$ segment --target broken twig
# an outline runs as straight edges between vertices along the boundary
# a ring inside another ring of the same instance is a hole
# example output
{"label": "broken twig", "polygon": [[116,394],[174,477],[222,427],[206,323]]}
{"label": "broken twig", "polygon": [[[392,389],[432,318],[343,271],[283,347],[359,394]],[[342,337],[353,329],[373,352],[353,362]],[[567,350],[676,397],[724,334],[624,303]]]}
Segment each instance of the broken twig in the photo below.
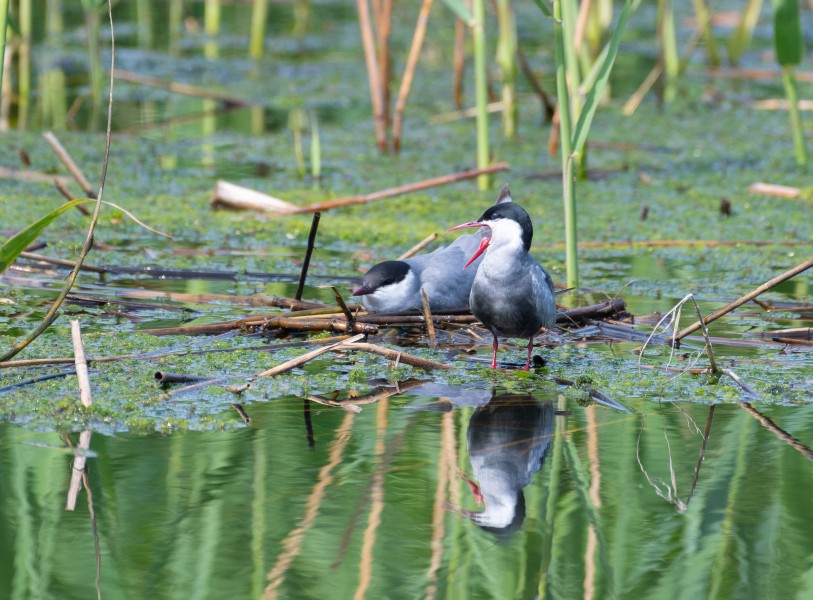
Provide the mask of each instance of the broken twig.
{"label": "broken twig", "polygon": [[733,302],[728,304],[705,318],[685,328],[669,339],[670,343],[678,342],[684,337],[692,333],[704,325],[707,325],[747,302],[767,291],[786,280],[791,278],[813,267],[813,259],[810,259],[779,275],[766,282]]}
{"label": "broken twig", "polygon": [[320,212],[315,212],[313,216],[312,222],[307,242],[306,252],[304,258],[299,280],[295,294],[295,300],[300,301],[301,299],[312,254],[321,214]]}

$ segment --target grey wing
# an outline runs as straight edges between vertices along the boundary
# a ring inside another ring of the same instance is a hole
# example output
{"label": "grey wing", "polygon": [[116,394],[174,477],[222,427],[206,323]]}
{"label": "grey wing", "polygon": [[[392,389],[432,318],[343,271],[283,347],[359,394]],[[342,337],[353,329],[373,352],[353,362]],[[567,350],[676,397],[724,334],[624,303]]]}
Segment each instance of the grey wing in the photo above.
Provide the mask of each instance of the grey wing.
{"label": "grey wing", "polygon": [[422,287],[426,290],[432,310],[443,310],[468,306],[472,283],[477,271],[476,263],[467,268],[463,268],[473,252],[467,253],[454,244],[439,252],[435,252],[427,256],[428,260],[424,262],[420,278]]}
{"label": "grey wing", "polygon": [[556,316],[556,310],[554,286],[552,279],[547,271],[540,265],[537,262],[531,270],[535,291],[534,295],[539,313],[543,315],[543,322],[542,326],[547,329],[551,329],[555,326]]}

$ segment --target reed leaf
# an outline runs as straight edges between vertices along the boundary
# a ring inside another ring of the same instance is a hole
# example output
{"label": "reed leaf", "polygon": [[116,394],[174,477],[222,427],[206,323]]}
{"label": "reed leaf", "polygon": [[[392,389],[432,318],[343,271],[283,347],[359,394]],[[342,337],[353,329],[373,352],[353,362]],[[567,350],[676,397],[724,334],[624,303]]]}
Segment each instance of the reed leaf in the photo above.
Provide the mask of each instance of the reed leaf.
{"label": "reed leaf", "polygon": [[465,23],[469,26],[473,25],[475,20],[472,11],[468,8],[463,0],[443,0],[444,4],[453,12]]}
{"label": "reed leaf", "polygon": [[[8,19],[9,0],[0,0],[0,57],[5,57],[6,38]],[[0,82],[3,81],[4,60],[0,60]]]}
{"label": "reed leaf", "polygon": [[554,18],[554,14],[550,6],[543,0],[534,0],[534,2],[543,13],[547,17],[552,19]]}
{"label": "reed leaf", "polygon": [[[39,235],[47,226],[66,211],[82,203],[96,202],[95,199],[82,198],[69,201],[61,205],[25,228],[12,237],[0,246],[0,273],[10,266],[19,256]],[[106,201],[101,202],[120,211],[141,226],[153,232],[166,237],[172,237],[145,224],[135,217],[132,213],[117,205]]]}
{"label": "reed leaf", "polygon": [[758,21],[762,6],[764,0],[749,0],[741,14],[740,19],[728,43],[728,53],[729,61],[736,66],[746,48],[750,45],[754,30]]}
{"label": "reed leaf", "polygon": [[784,67],[797,65],[801,62],[803,53],[803,43],[798,0],[772,0],[774,15],[774,39],[777,61],[780,66]]}
{"label": "reed leaf", "polygon": [[803,42],[798,2],[794,0],[772,0],[774,15],[774,40],[777,62],[782,68],[782,78],[788,102],[795,153],[797,164],[803,165],[807,162],[802,123],[798,105],[798,93],[793,68],[801,62],[803,54]]}
{"label": "reed leaf", "polygon": [[633,0],[626,0],[620,14],[619,19],[608,45],[606,54],[603,58],[602,64],[594,83],[589,90],[574,130],[571,147],[572,152],[576,153],[581,152],[585,144],[591,123],[600,100],[602,96],[603,90],[609,79],[610,73],[617,55],[619,44],[627,24]]}
{"label": "reed leaf", "polygon": [[58,207],[43,217],[28,226],[5,242],[0,248],[0,272],[2,272],[12,264],[16,259],[38,236],[42,231],[47,226],[62,214],[68,210],[86,201],[85,199],[80,199],[67,202]]}

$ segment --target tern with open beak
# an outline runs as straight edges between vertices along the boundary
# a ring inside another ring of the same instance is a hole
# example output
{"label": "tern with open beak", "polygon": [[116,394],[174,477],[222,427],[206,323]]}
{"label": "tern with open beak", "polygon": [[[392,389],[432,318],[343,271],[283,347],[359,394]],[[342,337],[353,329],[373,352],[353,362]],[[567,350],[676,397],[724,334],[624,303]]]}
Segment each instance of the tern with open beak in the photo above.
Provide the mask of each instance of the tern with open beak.
{"label": "tern with open beak", "polygon": [[[361,285],[353,290],[353,296],[361,296],[365,307],[376,312],[395,313],[422,307],[421,288],[426,291],[431,311],[444,311],[469,306],[470,292],[480,258],[467,260],[482,247],[485,230],[474,234],[462,235],[449,245],[429,253],[401,260],[384,261],[371,267],[363,277]],[[510,195],[498,197],[498,203],[511,201]],[[472,265],[464,270],[464,265]]]}
{"label": "tern with open beak", "polygon": [[[555,326],[556,308],[553,284],[550,274],[529,254],[533,233],[532,222],[527,212],[514,202],[506,201],[492,206],[476,221],[467,222],[450,229],[455,230],[463,228],[488,228],[492,234],[483,237],[477,250],[470,258],[464,269],[482,257],[471,288],[469,303],[472,313],[493,335],[493,355],[491,367],[497,368],[496,357],[499,337],[529,338],[528,353],[525,369],[529,369],[534,336],[543,328],[551,329]],[[499,197],[510,196],[510,190],[506,185]]]}

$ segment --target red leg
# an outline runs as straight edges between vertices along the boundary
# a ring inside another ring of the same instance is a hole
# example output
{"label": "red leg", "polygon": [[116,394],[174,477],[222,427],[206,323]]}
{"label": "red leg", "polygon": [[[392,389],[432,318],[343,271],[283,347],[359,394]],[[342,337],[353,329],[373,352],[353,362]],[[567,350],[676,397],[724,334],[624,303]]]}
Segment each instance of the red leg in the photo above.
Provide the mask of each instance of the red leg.
{"label": "red leg", "polygon": [[491,366],[492,370],[497,368],[497,360],[496,358],[497,356],[498,340],[496,336],[493,336],[493,356]]}
{"label": "red leg", "polygon": [[530,368],[531,355],[533,346],[533,338],[532,336],[529,340],[528,347],[527,359],[526,364],[524,368],[524,370],[529,370]]}

